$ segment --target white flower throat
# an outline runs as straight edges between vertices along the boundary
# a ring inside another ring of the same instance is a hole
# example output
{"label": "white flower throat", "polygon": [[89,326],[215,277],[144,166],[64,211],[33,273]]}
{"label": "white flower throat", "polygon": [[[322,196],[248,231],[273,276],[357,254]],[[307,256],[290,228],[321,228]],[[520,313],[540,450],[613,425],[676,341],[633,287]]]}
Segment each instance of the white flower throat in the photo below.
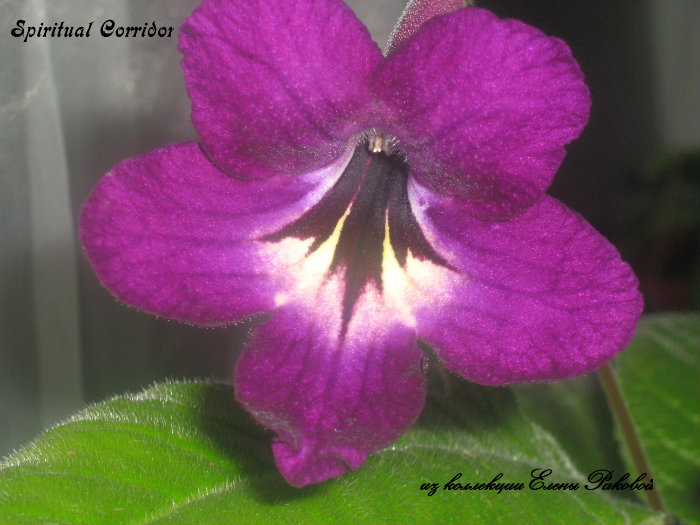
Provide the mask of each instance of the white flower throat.
{"label": "white flower throat", "polygon": [[280,241],[286,238],[313,239],[306,255],[311,255],[330,239],[335,239],[333,256],[328,271],[330,275],[342,270],[345,283],[343,305],[343,331],[347,328],[356,302],[367,284],[372,282],[380,293],[384,285],[382,269],[388,256],[405,270],[408,255],[450,269],[449,265],[434,249],[426,239],[412,212],[407,189],[408,165],[398,152],[393,149],[393,141],[379,134],[373,134],[357,146],[352,158],[339,179],[323,198],[296,221],[265,237],[265,241]]}

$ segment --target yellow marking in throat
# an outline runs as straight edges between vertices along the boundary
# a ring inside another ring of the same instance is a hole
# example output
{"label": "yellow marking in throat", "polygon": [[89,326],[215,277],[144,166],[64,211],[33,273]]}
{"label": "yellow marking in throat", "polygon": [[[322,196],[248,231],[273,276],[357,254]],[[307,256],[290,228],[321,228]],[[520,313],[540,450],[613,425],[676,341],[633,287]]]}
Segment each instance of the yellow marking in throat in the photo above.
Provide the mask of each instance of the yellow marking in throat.
{"label": "yellow marking in throat", "polygon": [[[339,242],[342,229],[345,221],[350,212],[350,205],[345,212],[336,225],[331,235],[315,250],[305,258],[301,264],[300,280],[327,273],[333,259],[336,248]],[[302,282],[300,287],[304,287]]]}
{"label": "yellow marking in throat", "polygon": [[[388,211],[385,221],[385,232],[382,249],[382,292],[385,306],[392,308],[396,311],[408,326],[415,326],[415,320],[408,304],[408,292],[411,281],[404,268],[400,265],[390,241]],[[407,253],[407,258],[411,257],[410,253]]]}
{"label": "yellow marking in throat", "polygon": [[335,253],[335,249],[339,241],[343,225],[350,211],[350,206],[344,214],[339,220],[332,234],[316,249],[309,254],[308,251],[313,242],[313,238],[309,238],[302,241],[287,239],[280,244],[290,243],[289,249],[297,250],[304,249],[307,253],[289,268],[289,273],[292,278],[292,289],[284,293],[276,294],[275,303],[277,307],[284,305],[295,296],[305,296],[312,299],[321,288],[326,278]]}

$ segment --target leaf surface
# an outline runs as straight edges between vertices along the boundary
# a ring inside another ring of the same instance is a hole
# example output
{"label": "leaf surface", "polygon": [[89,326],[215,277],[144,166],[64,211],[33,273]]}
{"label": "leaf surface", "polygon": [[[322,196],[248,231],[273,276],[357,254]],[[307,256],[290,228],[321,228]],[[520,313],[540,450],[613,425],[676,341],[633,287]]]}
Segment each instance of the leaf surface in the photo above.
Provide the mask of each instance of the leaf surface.
{"label": "leaf surface", "polygon": [[[417,425],[396,444],[374,455],[360,470],[335,480],[300,490],[289,487],[276,471],[269,448],[270,434],[254,422],[234,401],[231,387],[206,383],[164,383],[135,395],[119,397],[90,407],[50,430],[34,442],[2,462],[0,470],[0,523],[9,523],[269,523],[461,523],[661,523],[661,518],[640,504],[602,491],[531,490],[528,486],[534,468],[551,468],[553,472],[545,481],[582,483],[584,479],[554,438],[520,409],[510,389],[485,388],[449,379],[446,391],[433,395]],[[501,483],[524,482],[523,490],[443,490],[443,486],[461,472],[460,483],[486,483],[502,472]],[[422,483],[438,483],[438,490],[431,496],[420,488]]]}
{"label": "leaf surface", "polygon": [[654,479],[655,487],[659,492],[667,510],[689,523],[700,523],[700,397],[698,393],[700,374],[700,314],[690,313],[647,316],[640,322],[635,339],[617,360],[616,374],[618,382]]}

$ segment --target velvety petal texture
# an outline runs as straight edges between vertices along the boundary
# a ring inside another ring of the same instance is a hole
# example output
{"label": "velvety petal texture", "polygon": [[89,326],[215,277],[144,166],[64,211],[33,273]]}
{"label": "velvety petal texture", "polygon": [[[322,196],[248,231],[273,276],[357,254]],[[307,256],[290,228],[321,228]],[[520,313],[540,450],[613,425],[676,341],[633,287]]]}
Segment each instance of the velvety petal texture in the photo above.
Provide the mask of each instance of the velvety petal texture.
{"label": "velvety petal texture", "polygon": [[441,299],[416,312],[418,336],[429,344],[449,369],[470,380],[487,385],[499,385],[517,382],[559,380],[594,371],[624,348],[631,339],[643,307],[637,281],[630,267],[622,261],[616,249],[581,217],[548,195],[525,213],[509,221],[493,222],[477,220],[466,213],[453,200],[440,197],[418,184],[413,184],[411,196],[418,221],[433,244],[459,272],[460,278]]}
{"label": "velvety petal texture", "polygon": [[339,0],[204,0],[180,28],[180,46],[194,124],[202,143],[175,144],[120,163],[101,180],[81,212],[80,233],[88,258],[105,287],[123,302],[167,318],[208,326],[232,323],[262,313],[235,370],[236,397],[258,421],[278,434],[272,448],[281,473],[295,487],[316,483],[359,467],[372,453],[396,440],[419,416],[426,393],[424,358],[416,339],[428,343],[451,371],[488,385],[562,379],[594,370],[621,350],[631,338],[643,305],[635,277],[614,248],[581,217],[544,193],[564,156],[564,146],[579,135],[588,118],[590,99],[579,68],[566,44],[530,27],[451,0],[412,0],[385,59],[357,17]]}
{"label": "velvety petal texture", "polygon": [[466,8],[453,13],[434,17],[380,66],[375,77],[374,90],[387,114],[387,131],[398,139],[398,147],[406,155],[414,176],[443,195],[458,196],[464,209],[477,217],[508,218],[531,206],[549,185],[565,154],[564,146],[578,136],[588,120],[590,98],[581,72],[566,44],[518,21],[500,19],[484,9]]}
{"label": "velvety petal texture", "polygon": [[314,304],[289,303],[277,310],[268,321],[253,332],[250,343],[238,362],[235,375],[236,396],[258,421],[278,434],[272,448],[281,474],[294,486],[302,486],[338,476],[363,464],[367,456],[392,443],[414,423],[423,407],[426,389],[422,353],[416,346],[415,331],[383,312],[373,308],[370,294],[361,301],[347,334],[340,336],[340,286],[334,281],[319,290]]}
{"label": "velvety petal texture", "polygon": [[369,86],[370,75],[382,59],[381,52],[364,26],[341,0],[289,0],[278,2],[263,0],[205,0],[184,23],[180,31],[180,48],[184,55],[183,68],[192,106],[192,119],[206,153],[215,164],[228,173],[242,178],[260,178],[278,174],[296,174],[320,168],[338,158],[351,137],[365,129],[374,111]]}
{"label": "velvety petal texture", "polygon": [[303,252],[286,251],[282,257],[267,244],[255,240],[296,218],[317,202],[338,177],[351,157],[347,152],[329,167],[294,178],[279,176],[260,181],[244,181],[228,177],[210,163],[197,143],[183,143],[156,150],[146,155],[123,161],[102,179],[83,208],[80,221],[81,238],[90,262],[104,285],[122,302],[167,318],[203,325],[215,325],[231,323],[275,308],[275,296],[284,287],[282,267],[290,262],[287,257],[301,257]]}

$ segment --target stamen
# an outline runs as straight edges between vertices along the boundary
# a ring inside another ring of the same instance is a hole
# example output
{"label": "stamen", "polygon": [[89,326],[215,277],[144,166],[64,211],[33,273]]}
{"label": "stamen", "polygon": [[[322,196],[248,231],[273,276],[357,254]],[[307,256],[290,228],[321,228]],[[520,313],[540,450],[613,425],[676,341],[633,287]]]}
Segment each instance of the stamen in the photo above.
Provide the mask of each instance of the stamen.
{"label": "stamen", "polygon": [[398,141],[394,136],[385,133],[375,128],[371,128],[363,133],[367,142],[368,151],[373,154],[378,154],[383,153],[389,157],[397,157],[400,162],[404,163],[406,158],[401,154]]}
{"label": "stamen", "polygon": [[371,153],[381,153],[383,148],[382,149],[383,138],[380,136],[376,136],[371,139],[370,145],[369,143],[370,149]]}

